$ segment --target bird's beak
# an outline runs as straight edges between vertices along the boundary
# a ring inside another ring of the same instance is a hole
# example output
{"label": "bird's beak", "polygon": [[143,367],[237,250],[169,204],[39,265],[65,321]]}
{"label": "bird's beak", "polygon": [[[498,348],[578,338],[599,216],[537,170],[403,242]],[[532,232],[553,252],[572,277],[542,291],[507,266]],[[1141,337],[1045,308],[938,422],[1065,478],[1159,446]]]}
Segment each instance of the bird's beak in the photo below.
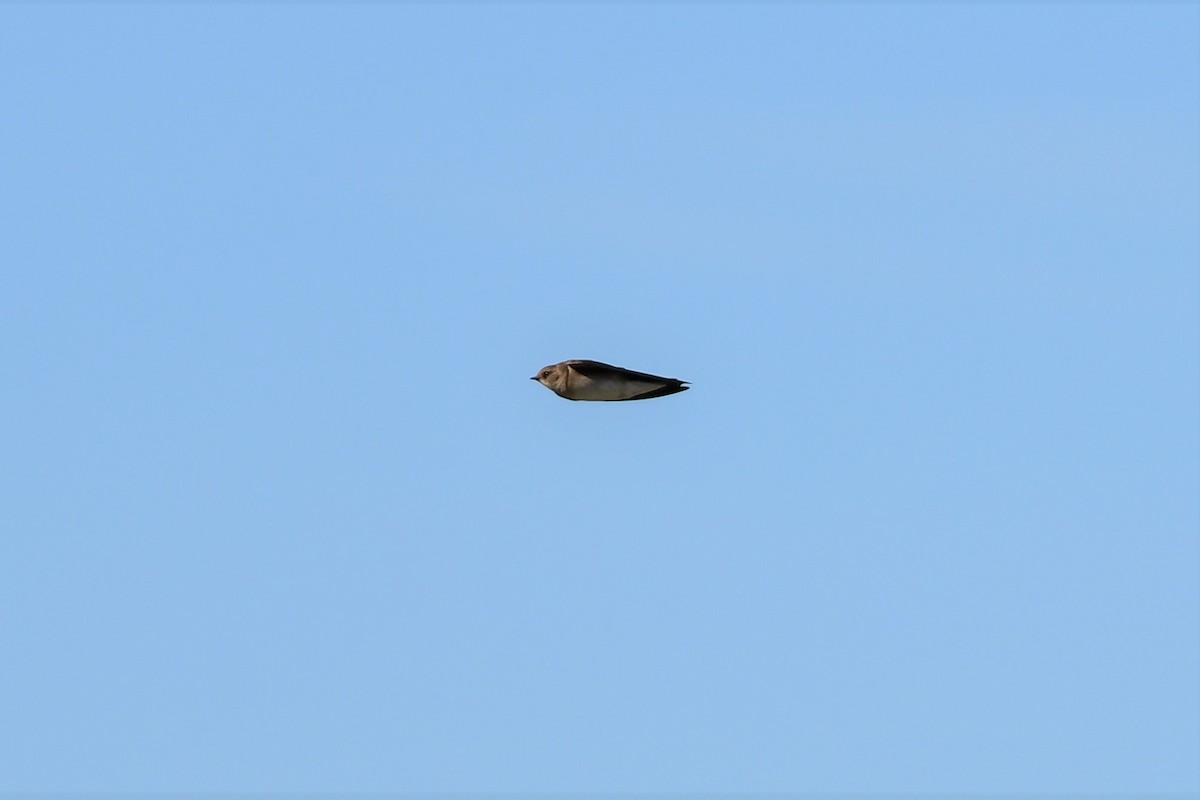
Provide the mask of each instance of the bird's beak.
{"label": "bird's beak", "polygon": [[537,380],[537,376],[532,376],[531,378],[530,376],[530,380]]}

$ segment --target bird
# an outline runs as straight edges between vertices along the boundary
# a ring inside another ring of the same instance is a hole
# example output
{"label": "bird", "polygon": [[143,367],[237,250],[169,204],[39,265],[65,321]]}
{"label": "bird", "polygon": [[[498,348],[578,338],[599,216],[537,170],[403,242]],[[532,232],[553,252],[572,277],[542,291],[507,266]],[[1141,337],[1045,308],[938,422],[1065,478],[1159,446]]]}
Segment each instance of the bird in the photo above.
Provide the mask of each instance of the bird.
{"label": "bird", "polygon": [[564,399],[590,401],[621,401],[647,399],[665,396],[688,390],[688,382],[634,371],[591,360],[570,360],[547,366],[531,377]]}

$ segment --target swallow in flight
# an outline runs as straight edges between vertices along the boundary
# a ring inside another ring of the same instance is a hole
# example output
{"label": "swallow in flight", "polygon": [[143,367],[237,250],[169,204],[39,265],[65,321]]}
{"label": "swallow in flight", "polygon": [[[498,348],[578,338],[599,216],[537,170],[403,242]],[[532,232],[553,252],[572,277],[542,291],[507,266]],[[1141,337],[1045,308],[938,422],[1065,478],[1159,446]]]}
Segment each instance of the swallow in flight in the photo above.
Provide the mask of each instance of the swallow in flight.
{"label": "swallow in flight", "polygon": [[689,388],[686,381],[638,372],[590,360],[570,360],[542,368],[532,379],[537,381],[561,397],[571,400],[596,401],[620,401],[646,399],[661,397],[684,391]]}

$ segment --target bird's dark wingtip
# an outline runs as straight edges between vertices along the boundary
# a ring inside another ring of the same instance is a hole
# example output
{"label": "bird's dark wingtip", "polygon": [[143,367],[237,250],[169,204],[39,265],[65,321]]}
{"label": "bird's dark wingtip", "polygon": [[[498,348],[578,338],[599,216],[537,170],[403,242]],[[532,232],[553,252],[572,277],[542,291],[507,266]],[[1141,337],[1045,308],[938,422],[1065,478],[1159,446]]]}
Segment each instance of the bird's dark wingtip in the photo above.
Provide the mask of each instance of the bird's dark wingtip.
{"label": "bird's dark wingtip", "polygon": [[660,387],[661,388],[627,399],[649,399],[667,396],[684,391],[690,388],[682,382],[678,384],[672,384]]}

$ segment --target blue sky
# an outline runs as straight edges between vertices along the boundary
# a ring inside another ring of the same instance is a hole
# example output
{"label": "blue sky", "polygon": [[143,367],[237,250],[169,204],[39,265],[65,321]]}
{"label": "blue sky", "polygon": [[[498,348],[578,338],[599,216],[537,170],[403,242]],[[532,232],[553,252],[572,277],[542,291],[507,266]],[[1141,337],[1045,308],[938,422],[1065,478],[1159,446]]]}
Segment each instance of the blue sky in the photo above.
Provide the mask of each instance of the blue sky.
{"label": "blue sky", "polygon": [[[1200,792],[1200,10],[1195,4],[698,4],[15,5],[0,7],[0,369],[0,528],[0,791],[955,792]],[[567,403],[527,379],[543,364],[585,357],[693,381],[691,392],[640,403]]]}

